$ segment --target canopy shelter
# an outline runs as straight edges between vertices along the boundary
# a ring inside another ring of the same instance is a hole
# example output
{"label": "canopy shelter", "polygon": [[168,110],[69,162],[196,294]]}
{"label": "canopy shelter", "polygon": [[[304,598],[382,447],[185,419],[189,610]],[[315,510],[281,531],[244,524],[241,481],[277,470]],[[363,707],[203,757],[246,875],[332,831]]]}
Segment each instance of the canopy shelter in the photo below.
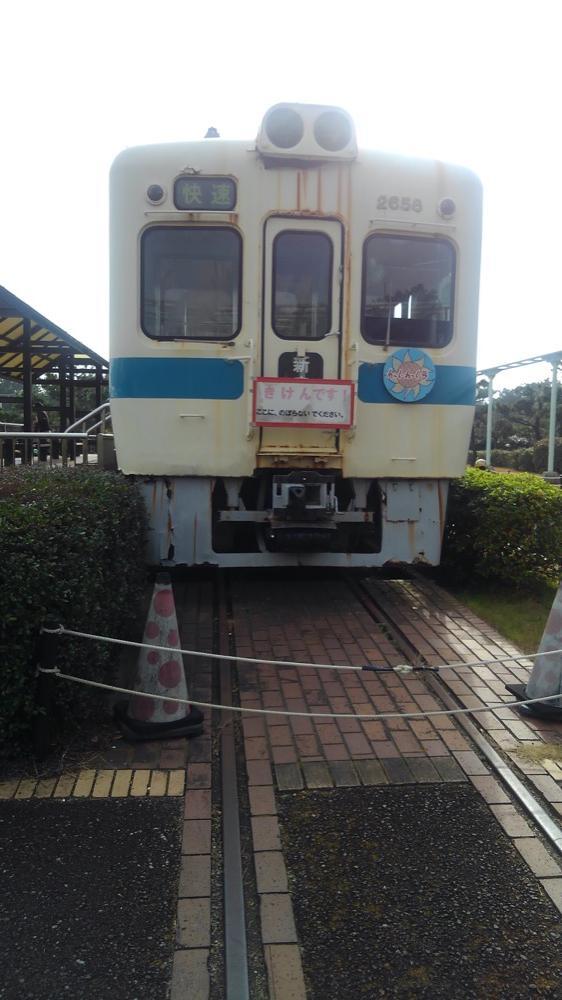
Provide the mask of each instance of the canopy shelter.
{"label": "canopy shelter", "polygon": [[23,431],[33,431],[33,385],[40,381],[43,385],[55,385],[59,387],[59,411],[61,431],[76,420],[75,397],[75,387],[95,389],[96,407],[102,403],[102,390],[108,380],[108,362],[72,337],[59,327],[0,285],[0,378],[21,383],[23,391]]}
{"label": "canopy shelter", "polygon": [[545,475],[555,477],[558,470],[554,469],[555,457],[556,423],[558,376],[558,369],[562,369],[562,351],[558,351],[498,365],[478,372],[476,377],[485,376],[488,380],[488,400],[486,446],[486,465],[491,466],[492,436],[493,412],[493,382],[496,375],[506,370],[542,363],[549,363],[552,368],[549,431],[548,458],[548,468]]}

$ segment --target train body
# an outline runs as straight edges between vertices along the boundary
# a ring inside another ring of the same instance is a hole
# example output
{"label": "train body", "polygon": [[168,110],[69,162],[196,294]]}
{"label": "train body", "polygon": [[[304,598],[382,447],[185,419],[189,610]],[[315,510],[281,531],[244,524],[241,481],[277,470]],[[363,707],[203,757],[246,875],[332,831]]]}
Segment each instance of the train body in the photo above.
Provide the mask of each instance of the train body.
{"label": "train body", "polygon": [[111,175],[111,408],[119,469],[139,479],[150,515],[149,561],[162,564],[379,566],[391,561],[439,563],[449,481],[464,471],[473,417],[481,227],[481,187],[477,178],[464,168],[357,149],[352,120],[342,110],[308,105],[278,105],[266,114],[256,142],[226,141],[221,138],[127,149],[114,162]]}

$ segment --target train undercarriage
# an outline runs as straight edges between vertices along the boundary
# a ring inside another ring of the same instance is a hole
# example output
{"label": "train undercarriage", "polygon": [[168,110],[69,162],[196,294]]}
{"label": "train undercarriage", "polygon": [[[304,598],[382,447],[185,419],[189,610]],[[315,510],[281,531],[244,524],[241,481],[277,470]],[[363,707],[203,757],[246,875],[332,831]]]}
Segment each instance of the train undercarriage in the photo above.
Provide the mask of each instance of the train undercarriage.
{"label": "train undercarriage", "polygon": [[153,477],[140,479],[149,514],[149,562],[154,565],[273,566],[277,565],[380,566],[393,561],[410,563],[420,561],[435,565],[439,562],[448,486],[448,480],[422,480],[345,478],[334,472],[296,469],[278,473],[272,470],[260,470],[252,477]]}

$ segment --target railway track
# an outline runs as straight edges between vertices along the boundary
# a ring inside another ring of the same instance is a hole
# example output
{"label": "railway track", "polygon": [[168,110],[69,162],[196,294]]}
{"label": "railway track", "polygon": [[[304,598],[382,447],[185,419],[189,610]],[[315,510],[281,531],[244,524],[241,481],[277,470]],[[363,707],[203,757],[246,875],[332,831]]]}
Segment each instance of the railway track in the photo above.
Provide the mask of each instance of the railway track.
{"label": "railway track", "polygon": [[[282,884],[267,883],[258,865],[282,853],[275,831],[277,824],[275,805],[264,814],[256,799],[288,791],[357,786],[426,784],[471,781],[495,810],[509,808],[514,830],[525,835],[512,838],[516,847],[531,840],[537,829],[555,855],[562,849],[562,833],[556,819],[556,804],[547,805],[532,784],[538,776],[518,774],[501,743],[504,728],[516,740],[517,723],[485,712],[486,729],[466,715],[438,723],[448,728],[432,730],[430,722],[411,725],[390,720],[373,724],[321,719],[322,715],[379,713],[394,708],[403,711],[462,708],[472,697],[482,705],[484,679],[497,700],[503,679],[480,674],[479,695],[464,692],[457,672],[401,680],[394,672],[350,672],[343,676],[310,668],[249,668],[233,660],[220,665],[220,703],[240,707],[311,713],[316,717],[249,716],[234,712],[220,713],[220,815],[223,874],[224,987],[211,984],[210,996],[236,1000],[267,995],[280,973],[274,961],[284,946],[290,962],[297,962],[298,944],[290,929],[274,931],[266,904],[291,905],[287,892],[271,892]],[[511,649],[496,636],[487,636],[487,648],[468,622],[471,639],[457,640],[447,651],[441,634],[428,635],[431,622],[441,620],[453,632],[451,609],[430,604],[436,595],[443,601],[443,593],[416,579],[396,581],[343,573],[323,576],[284,574],[268,577],[222,571],[217,576],[215,590],[215,651],[267,659],[355,665],[369,660],[387,668],[403,662],[429,665],[472,657],[477,646],[477,658],[508,656]],[[522,812],[531,824],[516,827]],[[531,732],[531,737],[544,738],[544,732]]]}

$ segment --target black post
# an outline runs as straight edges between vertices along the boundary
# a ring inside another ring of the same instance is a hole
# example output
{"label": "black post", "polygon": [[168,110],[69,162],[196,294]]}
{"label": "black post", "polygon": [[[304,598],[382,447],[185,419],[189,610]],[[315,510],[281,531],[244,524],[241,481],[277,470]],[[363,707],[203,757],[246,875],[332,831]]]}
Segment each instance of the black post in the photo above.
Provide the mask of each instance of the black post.
{"label": "black post", "polygon": [[[23,324],[22,353],[23,385],[23,404],[24,432],[31,432],[34,430],[33,425],[33,410],[32,391],[33,383],[32,376],[31,353],[31,324],[28,319],[24,319]],[[33,460],[33,442],[31,439],[23,438],[22,454],[25,458],[25,463],[32,464]]]}
{"label": "black post", "polygon": [[47,671],[52,671],[57,665],[59,646],[59,623],[49,619],[40,630],[37,647],[37,667],[36,704],[37,711],[33,721],[33,736],[34,750],[38,759],[44,759],[48,753],[50,744],[54,696],[53,673]]}

